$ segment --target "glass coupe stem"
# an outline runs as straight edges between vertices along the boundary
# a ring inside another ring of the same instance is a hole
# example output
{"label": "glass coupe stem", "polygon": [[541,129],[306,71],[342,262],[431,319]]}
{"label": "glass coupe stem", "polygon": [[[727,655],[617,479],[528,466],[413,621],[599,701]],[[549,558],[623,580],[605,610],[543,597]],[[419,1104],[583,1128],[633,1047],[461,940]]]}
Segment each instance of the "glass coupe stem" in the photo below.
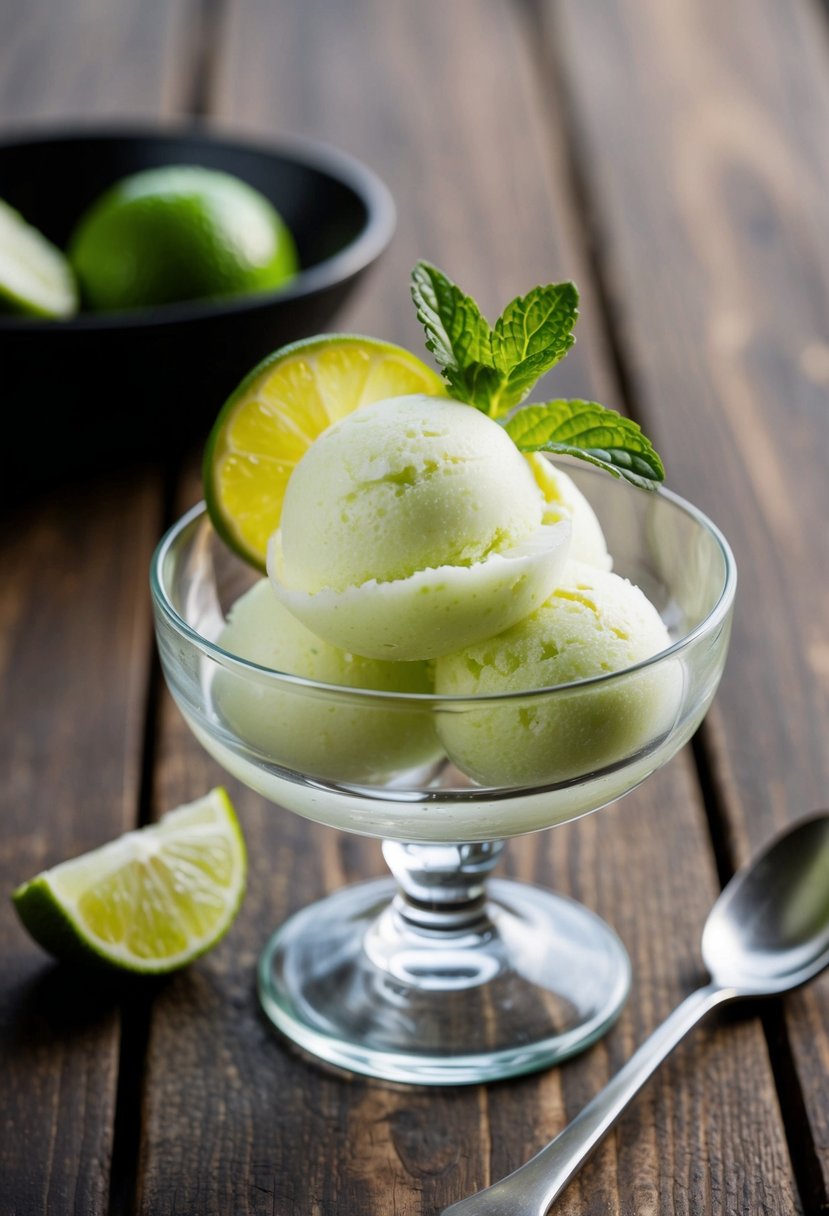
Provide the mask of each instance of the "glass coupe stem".
{"label": "glass coupe stem", "polygon": [[486,880],[503,850],[503,842],[460,844],[429,844],[385,841],[383,853],[397,884],[396,893],[366,931],[362,946],[370,963],[394,985],[405,985],[410,992],[454,992],[488,985],[507,965],[502,942],[486,894]]}
{"label": "glass coupe stem", "polygon": [[486,905],[486,880],[498,861],[504,848],[504,841],[457,844],[427,844],[386,841],[383,845],[384,857],[398,884],[399,890],[393,901],[393,909],[407,930],[429,934],[486,933],[491,927]]}

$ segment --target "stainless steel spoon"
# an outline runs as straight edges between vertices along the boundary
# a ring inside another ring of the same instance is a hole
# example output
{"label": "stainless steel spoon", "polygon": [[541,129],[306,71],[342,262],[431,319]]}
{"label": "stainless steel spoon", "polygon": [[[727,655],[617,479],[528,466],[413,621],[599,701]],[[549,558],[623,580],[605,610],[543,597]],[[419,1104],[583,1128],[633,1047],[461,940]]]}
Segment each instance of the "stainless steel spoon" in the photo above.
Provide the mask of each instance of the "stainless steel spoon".
{"label": "stainless steel spoon", "polygon": [[640,1047],[623,1068],[558,1136],[526,1163],[503,1180],[445,1209],[442,1216],[543,1216],[660,1063],[703,1016],[716,1007],[737,999],[780,994],[807,982],[829,965],[829,812],[802,820],[776,839],[728,883],[709,914],[702,937],[702,955],[712,981],[687,997]]}

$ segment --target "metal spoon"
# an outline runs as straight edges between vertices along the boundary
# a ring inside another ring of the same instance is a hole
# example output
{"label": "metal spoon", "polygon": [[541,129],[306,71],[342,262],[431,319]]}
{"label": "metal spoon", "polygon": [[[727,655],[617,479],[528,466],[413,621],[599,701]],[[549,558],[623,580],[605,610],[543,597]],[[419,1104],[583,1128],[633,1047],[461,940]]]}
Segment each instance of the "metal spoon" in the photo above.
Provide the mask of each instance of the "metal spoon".
{"label": "metal spoon", "polygon": [[687,997],[652,1034],[611,1081],[566,1128],[528,1162],[496,1184],[446,1208],[441,1216],[543,1216],[657,1067],[705,1014],[722,1004],[742,998],[777,995],[805,983],[829,965],[829,811],[801,821],[773,841],[762,854],[732,878],[712,908],[702,934],[702,954],[712,981]]}

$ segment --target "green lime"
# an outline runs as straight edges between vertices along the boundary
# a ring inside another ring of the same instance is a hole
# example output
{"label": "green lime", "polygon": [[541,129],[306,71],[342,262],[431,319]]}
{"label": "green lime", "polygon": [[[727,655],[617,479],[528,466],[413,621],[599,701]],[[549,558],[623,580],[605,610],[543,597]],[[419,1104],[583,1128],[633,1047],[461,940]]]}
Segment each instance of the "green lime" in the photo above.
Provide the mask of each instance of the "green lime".
{"label": "green lime", "polygon": [[232,175],[198,166],[186,165],[149,169],[119,181],[96,200],[79,221],[69,242],[69,255],[80,283],[85,303],[96,310],[121,310],[198,299],[232,297],[284,287],[299,269],[294,239],[276,209],[261,193]]}
{"label": "green lime", "polygon": [[74,314],[78,307],[78,293],[72,268],[63,254],[34,227],[28,224],[18,212],[0,199],[0,306],[5,310],[42,318],[65,318]]}
{"label": "green lime", "polygon": [[247,866],[244,839],[227,793],[219,787],[198,800],[165,814],[158,823],[127,834],[97,849],[45,871],[17,889],[11,898],[25,927],[39,944],[58,958],[107,964],[119,969],[150,974],[167,972],[184,966],[216,944],[234,920],[244,894]]}
{"label": "green lime", "polygon": [[205,498],[212,523],[227,544],[249,562],[264,571],[268,540],[279,524],[284,493],[292,470],[313,442],[332,423],[364,405],[392,397],[418,393],[444,397],[447,392],[440,376],[408,351],[386,342],[361,336],[334,334],[304,339],[277,350],[255,367],[234,391],[222,409],[208,439],[204,463]]}

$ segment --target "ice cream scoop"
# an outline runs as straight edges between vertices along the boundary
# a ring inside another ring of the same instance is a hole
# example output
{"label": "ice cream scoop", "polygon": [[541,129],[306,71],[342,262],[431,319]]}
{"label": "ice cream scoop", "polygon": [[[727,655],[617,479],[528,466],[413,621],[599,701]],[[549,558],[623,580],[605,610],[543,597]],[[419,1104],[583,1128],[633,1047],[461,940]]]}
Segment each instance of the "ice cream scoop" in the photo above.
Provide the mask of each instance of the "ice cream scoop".
{"label": "ice cream scoop", "polygon": [[[671,638],[657,611],[640,589],[615,574],[571,560],[552,594],[538,610],[497,636],[435,661],[435,690],[442,695],[482,696],[554,688],[555,693],[531,695],[442,714],[437,728],[452,762],[483,786],[534,786],[580,778],[618,762],[655,742],[672,726],[682,687],[681,667],[669,659],[655,666],[635,667],[670,646]],[[573,683],[600,677],[589,684]]]}
{"label": "ice cream scoop", "polygon": [[271,540],[267,568],[278,597],[312,632],[347,650],[374,658],[423,659],[446,653],[504,630],[540,605],[554,587],[565,562],[571,530],[569,520],[544,523],[545,501],[531,470],[502,427],[471,406],[415,394],[362,408],[333,426],[313,444],[294,470],[285,495],[280,529]]}
{"label": "ice cream scoop", "polygon": [[266,579],[260,580],[234,604],[217,644],[229,653],[276,672],[286,673],[324,684],[344,686],[343,696],[276,679],[264,673],[260,682],[224,668],[215,675],[211,691],[214,710],[247,747],[288,768],[318,777],[355,782],[374,782],[431,763],[443,754],[429,713],[412,711],[411,702],[404,708],[390,700],[370,703],[347,695],[346,689],[367,689],[408,694],[432,691],[429,667],[425,662],[395,662],[367,659],[341,650],[313,635],[279,603]]}
{"label": "ice cream scoop", "polygon": [[545,500],[544,523],[550,523],[569,518],[572,528],[572,536],[568,559],[581,561],[603,570],[611,570],[613,563],[601,525],[591,504],[572,479],[561,467],[555,464],[542,453],[536,452],[525,456]]}

